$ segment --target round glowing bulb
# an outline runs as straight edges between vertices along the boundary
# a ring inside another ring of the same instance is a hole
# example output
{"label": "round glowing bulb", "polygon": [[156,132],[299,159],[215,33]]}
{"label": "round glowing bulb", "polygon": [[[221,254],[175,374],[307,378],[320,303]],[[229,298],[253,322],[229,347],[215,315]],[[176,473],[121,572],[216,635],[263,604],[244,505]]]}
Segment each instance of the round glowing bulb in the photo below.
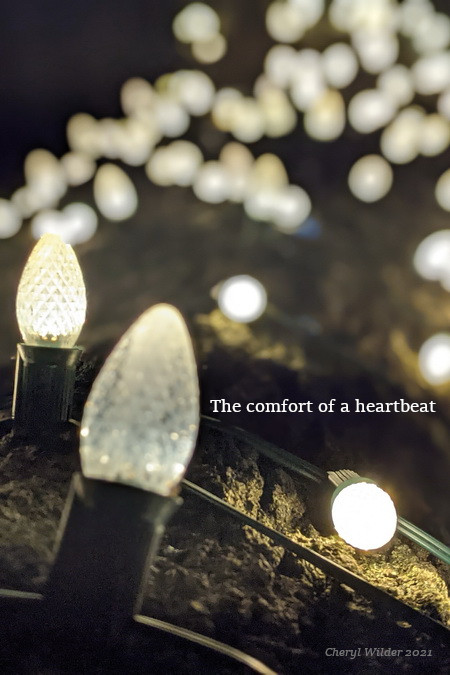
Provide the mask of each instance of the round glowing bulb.
{"label": "round glowing bulb", "polygon": [[151,109],[154,104],[156,96],[155,92],[151,84],[145,79],[137,77],[133,77],[126,81],[122,86],[120,94],[121,104],[122,109],[126,115],[135,115],[139,110],[146,109]]}
{"label": "round glowing bulb", "polygon": [[450,169],[447,169],[440,177],[436,183],[435,192],[435,196],[438,203],[445,211],[450,211]]}
{"label": "round glowing bulb", "polygon": [[435,156],[445,151],[449,145],[450,139],[450,122],[444,117],[438,113],[433,113],[424,117],[420,126],[420,131],[419,144],[421,154],[427,156]]}
{"label": "round glowing bulb", "polygon": [[449,17],[441,13],[430,12],[427,16],[423,17],[422,21],[415,25],[412,40],[414,49],[420,53],[424,53],[433,52],[439,50],[447,49],[450,42],[450,21]]}
{"label": "round glowing bulb", "polygon": [[304,49],[297,53],[296,62],[296,67],[292,78],[290,90],[291,99],[298,110],[303,111],[307,110],[314,102],[326,89],[321,57],[318,51],[311,49]]}
{"label": "round glowing bulb", "polygon": [[49,151],[42,149],[37,149],[30,152],[25,159],[24,166],[24,172],[26,181],[31,190],[38,196],[41,207],[50,206],[56,203],[66,192],[67,186],[64,169],[56,157]]}
{"label": "round glowing bulb", "polygon": [[65,206],[61,212],[67,223],[67,236],[64,240],[72,245],[80,244],[88,241],[93,237],[97,229],[98,220],[96,212],[87,204],[80,202],[75,202]]}
{"label": "round glowing bulb", "polygon": [[267,87],[263,86],[261,90],[257,95],[264,120],[265,134],[270,137],[280,137],[288,134],[295,128],[297,121],[297,114],[290,102],[285,92],[275,87],[269,82]]}
{"label": "round glowing bulb", "polygon": [[394,64],[397,59],[399,51],[399,43],[397,37],[391,33],[384,30],[366,30],[363,29],[355,31],[352,35],[352,43],[359,57],[363,69],[369,73],[376,74],[381,72]]}
{"label": "round glowing bulb", "polygon": [[161,304],[148,309],[125,333],[108,358],[94,383],[85,407],[81,427],[80,452],[83,474],[89,478],[127,484],[165,496],[172,495],[182,477],[193,453],[199,424],[199,393],[196,363],[188,330],[178,310],[169,305]]}
{"label": "round glowing bulb", "polygon": [[370,550],[381,548],[391,540],[395,533],[397,525],[397,515],[395,507],[389,495],[374,483],[365,479],[356,481],[352,479],[341,484],[336,490],[333,496],[331,513],[334,526],[339,535],[349,544],[357,549]]}
{"label": "round glowing bulb", "polygon": [[207,64],[216,62],[223,58],[227,50],[227,42],[225,37],[220,34],[216,34],[208,40],[193,42],[191,46],[192,55],[198,62]]}
{"label": "round glowing bulb", "polygon": [[220,20],[218,14],[210,6],[200,2],[192,2],[185,7],[175,16],[172,27],[175,36],[180,42],[187,43],[209,40],[219,33],[220,29]]}
{"label": "round glowing bulb", "polygon": [[198,170],[193,185],[193,191],[197,198],[207,203],[221,203],[229,198],[231,186],[231,180],[229,172],[226,166],[217,161],[207,161]]}
{"label": "round glowing bulb", "polygon": [[297,8],[302,15],[306,25],[309,29],[318,22],[324,13],[325,4],[324,0],[288,0],[288,3]]}
{"label": "round glowing bulb", "polygon": [[117,145],[117,156],[125,163],[132,166],[140,166],[145,164],[154,148],[155,144],[161,139],[161,133],[155,120],[150,118],[147,120],[132,118],[126,118],[119,122]]}
{"label": "round glowing bulb", "polygon": [[86,113],[77,113],[69,119],[66,129],[68,144],[71,150],[78,151],[94,158],[99,157],[101,153],[100,142],[100,137],[97,120],[92,116]]}
{"label": "round glowing bulb", "polygon": [[221,284],[218,294],[218,305],[223,314],[232,320],[241,323],[246,323],[254,321],[260,317],[265,310],[267,303],[267,297],[266,292],[263,286],[258,280],[248,275],[239,275],[230,278]]}
{"label": "round glowing bulb", "polygon": [[394,115],[396,110],[395,104],[391,97],[384,91],[376,89],[359,91],[351,100],[348,107],[348,115],[349,121],[355,130],[361,133],[370,133],[378,129],[388,123]]}
{"label": "round glowing bulb", "polygon": [[255,142],[261,138],[265,131],[265,120],[263,111],[258,101],[250,97],[243,97],[236,101],[231,119],[230,131],[235,138],[245,143]]}
{"label": "round glowing bulb", "polygon": [[450,229],[445,229],[433,233],[428,236],[420,243],[415,252],[413,261],[416,271],[424,278],[430,280],[440,280],[447,275],[450,268]]}
{"label": "round glowing bulb", "polygon": [[50,209],[41,211],[33,218],[31,225],[31,231],[34,238],[38,239],[47,233],[59,235],[66,244],[74,245],[86,242],[95,234],[97,227],[97,216],[94,210],[86,204],[82,203],[72,203],[65,207],[62,212]]}
{"label": "round glowing bulb", "polygon": [[159,96],[155,108],[155,114],[158,127],[160,131],[163,135],[171,138],[183,135],[189,127],[190,121],[189,115],[182,105],[175,100],[167,96]]}
{"label": "round glowing bulb", "polygon": [[450,85],[450,52],[437,52],[423,57],[417,60],[412,67],[412,72],[415,84],[416,91],[420,94],[429,95],[440,93]]}
{"label": "round glowing bulb", "polygon": [[212,113],[211,114],[214,125],[222,131],[229,131],[232,125],[237,105],[240,99],[242,99],[242,94],[236,89],[230,87],[226,87],[217,92],[213,103]]}
{"label": "round glowing bulb", "polygon": [[192,184],[195,178],[203,160],[202,152],[196,145],[191,142],[183,140],[179,140],[173,142],[167,146],[157,148],[151,157],[146,167],[146,172],[149,179],[156,184],[166,186],[171,185],[188,186]]}
{"label": "round glowing bulb", "polygon": [[95,174],[96,165],[92,157],[83,153],[73,151],[65,154],[61,159],[61,164],[64,170],[67,183],[71,186],[78,186],[83,184],[90,180]]}
{"label": "round glowing bulb", "polygon": [[343,132],[345,125],[345,104],[341,95],[338,91],[328,90],[319,96],[307,110],[304,117],[304,127],[307,134],[312,138],[322,141],[330,141],[339,137]]}
{"label": "round glowing bulb", "polygon": [[277,0],[269,5],[266,12],[266,27],[269,34],[274,40],[286,43],[290,43],[299,41],[307,28],[307,22],[302,12],[296,7],[286,2],[281,2]]}
{"label": "round glowing bulb", "polygon": [[277,192],[271,216],[278,229],[287,233],[295,232],[311,213],[311,201],[308,194],[300,187],[296,185],[289,185],[282,188]]}
{"label": "round glowing bulb", "polygon": [[395,101],[397,105],[408,105],[412,100],[415,94],[411,72],[409,68],[402,64],[395,64],[390,68],[381,73],[377,79],[377,88],[384,91]]}
{"label": "round glowing bulb", "polygon": [[429,384],[436,385],[441,385],[450,382],[450,335],[445,333],[438,333],[433,336],[424,342],[419,351],[419,366],[422,376]]}
{"label": "round glowing bulb", "polygon": [[224,145],[219,154],[219,161],[228,171],[228,175],[230,180],[228,200],[239,203],[243,201],[247,192],[250,173],[254,160],[253,156],[246,146],[240,143],[234,141]]}
{"label": "round glowing bulb", "polygon": [[19,283],[16,305],[18,323],[24,342],[29,345],[66,348],[70,348],[74,346],[84,324],[86,312],[86,293],[82,273],[73,249],[62,241],[60,237],[54,234],[46,234],[39,241],[34,248],[26,264]]}
{"label": "round glowing bulb", "polygon": [[130,218],[136,211],[138,204],[138,200],[136,190],[132,182],[125,172],[117,166],[109,163],[101,166],[98,170],[94,179],[94,198],[100,212],[108,219],[114,221],[120,221]]}
{"label": "round glowing bulb", "polygon": [[283,88],[288,88],[296,69],[297,52],[293,47],[286,45],[274,45],[267,53],[264,62],[264,67],[265,73],[271,82]]}
{"label": "round glowing bulb", "polygon": [[349,85],[356,77],[358,70],[358,62],[354,50],[348,45],[344,43],[334,43],[325,49],[322,55],[322,64],[325,77],[328,83],[333,87],[340,89]]}
{"label": "round glowing bulb", "polygon": [[215,87],[211,79],[207,74],[197,70],[180,70],[170,75],[168,83],[168,93],[174,97],[178,103],[182,105],[190,115],[199,116],[203,115],[210,111],[213,104],[215,93]]}
{"label": "round glowing bulb", "polygon": [[369,203],[377,201],[386,195],[392,186],[393,178],[392,168],[385,159],[378,155],[368,155],[359,159],[352,167],[349,173],[348,180],[349,187],[354,196],[363,201]]}
{"label": "round glowing bulb", "polygon": [[442,115],[447,119],[450,120],[450,87],[440,94],[437,102],[437,106],[438,112]]}
{"label": "round glowing bulb", "polygon": [[398,164],[404,164],[410,162],[416,158],[419,152],[421,129],[424,116],[424,111],[418,107],[415,106],[402,110],[399,114],[383,131],[380,138],[380,148],[385,158],[391,162]]}

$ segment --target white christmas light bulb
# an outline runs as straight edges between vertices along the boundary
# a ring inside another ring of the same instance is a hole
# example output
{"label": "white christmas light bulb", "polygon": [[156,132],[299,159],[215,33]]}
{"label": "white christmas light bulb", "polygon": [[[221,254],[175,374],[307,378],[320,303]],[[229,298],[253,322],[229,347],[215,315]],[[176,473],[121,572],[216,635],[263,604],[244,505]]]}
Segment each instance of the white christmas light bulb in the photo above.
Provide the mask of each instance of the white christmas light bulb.
{"label": "white christmas light bulb", "polygon": [[161,304],[148,309],[127,331],[112,352],[94,383],[86,404],[82,421],[80,450],[83,474],[89,478],[122,483],[150,491],[165,496],[171,495],[182,477],[193,453],[199,424],[199,395],[196,363],[188,330],[179,312],[171,305]]}
{"label": "white christmas light bulb", "polygon": [[351,546],[364,550],[371,550],[380,548],[389,542],[395,534],[397,523],[397,515],[395,507],[389,495],[374,483],[366,479],[352,480],[340,485],[335,492],[332,501],[332,518],[334,526],[339,535]]}
{"label": "white christmas light bulb", "polygon": [[29,345],[64,348],[70,348],[74,346],[84,324],[86,312],[86,293],[82,273],[76,256],[71,246],[64,243],[60,237],[54,234],[45,234],[35,246],[25,266],[18,288],[16,307],[18,323],[24,342]]}
{"label": "white christmas light bulb", "polygon": [[264,286],[256,279],[248,275],[237,275],[228,279],[221,284],[218,290],[218,295],[217,299],[218,305],[223,314],[232,320],[241,323],[246,323],[254,321],[260,317],[265,311],[267,304],[267,295]]}

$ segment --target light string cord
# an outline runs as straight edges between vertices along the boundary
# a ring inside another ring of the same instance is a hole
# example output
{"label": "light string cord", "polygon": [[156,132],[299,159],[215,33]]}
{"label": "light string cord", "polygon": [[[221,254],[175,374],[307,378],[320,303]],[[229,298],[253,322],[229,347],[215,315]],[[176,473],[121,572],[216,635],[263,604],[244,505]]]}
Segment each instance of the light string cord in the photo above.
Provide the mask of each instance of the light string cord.
{"label": "light string cord", "polygon": [[[242,664],[259,675],[277,675],[273,670],[256,658],[236,648],[188,629],[180,627],[165,621],[138,614],[133,617],[133,624],[146,628],[152,628],[159,631],[197,645],[208,650],[224,656],[238,663]],[[39,593],[6,589],[0,589],[0,613],[6,611],[14,611],[17,617],[23,611],[25,615],[29,615],[31,609],[37,612],[34,616],[39,617],[39,612],[45,597]]]}
{"label": "light string cord", "polygon": [[[327,473],[319,468],[306,461],[299,458],[271,443],[262,439],[239,427],[228,426],[219,420],[202,414],[201,419],[208,427],[243,441],[250,445],[260,453],[278,464],[307,479],[320,484],[327,480]],[[397,523],[397,531],[450,566],[450,548],[417,526],[400,516]]]}
{"label": "light string cord", "polygon": [[182,485],[185,490],[210,503],[222,510],[236,519],[268,537],[277,544],[320,569],[326,574],[333,577],[339,582],[350,586],[357,592],[384,607],[400,620],[405,621],[428,633],[431,628],[443,634],[448,638],[449,631],[444,625],[394,597],[350,571],[306,546],[295,542],[286,536],[252,518],[206,490],[189,481],[184,478]]}

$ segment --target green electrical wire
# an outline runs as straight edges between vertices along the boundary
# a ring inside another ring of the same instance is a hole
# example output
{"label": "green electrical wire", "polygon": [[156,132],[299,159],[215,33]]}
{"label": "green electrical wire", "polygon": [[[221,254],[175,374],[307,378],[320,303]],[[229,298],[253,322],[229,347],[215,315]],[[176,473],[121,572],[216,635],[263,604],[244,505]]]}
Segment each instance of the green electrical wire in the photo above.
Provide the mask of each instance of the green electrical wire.
{"label": "green electrical wire", "polygon": [[[300,459],[271,443],[259,438],[243,429],[237,427],[227,426],[218,419],[202,415],[202,420],[208,427],[242,440],[250,445],[263,455],[296,474],[319,484],[327,480],[327,473],[307,461]],[[397,526],[397,531],[450,566],[450,548],[423,530],[399,516]]]}
{"label": "green electrical wire", "polygon": [[449,633],[448,629],[441,623],[406,604],[350,571],[306,546],[293,541],[286,536],[245,514],[215,495],[183,478],[182,483],[183,489],[212,504],[230,515],[243,524],[247,525],[268,537],[277,544],[317,567],[328,575],[333,577],[339,582],[350,586],[357,592],[382,606],[393,614],[397,620],[406,621],[424,632],[429,633],[431,628],[448,637]]}

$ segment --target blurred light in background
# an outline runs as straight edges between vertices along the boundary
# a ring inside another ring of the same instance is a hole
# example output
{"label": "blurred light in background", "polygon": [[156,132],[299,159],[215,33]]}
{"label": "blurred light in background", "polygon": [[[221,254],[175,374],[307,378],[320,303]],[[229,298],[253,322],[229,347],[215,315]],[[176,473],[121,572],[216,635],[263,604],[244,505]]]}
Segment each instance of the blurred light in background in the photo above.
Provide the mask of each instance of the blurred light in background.
{"label": "blurred light in background", "polygon": [[325,77],[328,83],[333,87],[339,89],[344,88],[350,84],[356,77],[359,67],[358,61],[354,51],[348,44],[336,42],[325,49],[322,54],[322,64]]}
{"label": "blurred light in background", "polygon": [[258,319],[265,311],[267,304],[267,294],[262,284],[254,278],[248,275],[238,275],[228,279],[221,284],[218,291],[218,305],[223,314],[234,321],[242,323],[247,323]]}
{"label": "blurred light in background", "polygon": [[67,183],[71,186],[79,186],[89,181],[94,176],[96,169],[96,163],[90,156],[80,152],[72,151],[62,156],[61,160],[61,164],[64,171]]}
{"label": "blurred light in background", "polygon": [[356,197],[362,201],[370,203],[379,200],[387,194],[392,186],[393,178],[392,168],[386,160],[378,155],[368,155],[361,158],[354,164],[349,173],[348,182],[351,191]]}
{"label": "blurred light in background", "polygon": [[450,86],[450,52],[438,52],[423,57],[417,60],[412,67],[412,73],[414,80],[416,90],[419,94],[426,95],[436,94],[441,92],[445,89]]}
{"label": "blurred light in background", "polygon": [[382,127],[392,119],[396,111],[396,107],[395,103],[390,96],[384,91],[376,89],[368,89],[358,92],[351,100],[348,107],[348,115],[349,121],[355,130],[361,133],[370,133]]}
{"label": "blurred light in background", "polygon": [[413,260],[414,266],[419,275],[428,280],[439,281],[447,277],[450,278],[450,229],[445,229],[433,233],[428,236],[420,243],[415,252]]}
{"label": "blurred light in background", "polygon": [[193,191],[197,198],[205,202],[214,204],[221,203],[228,199],[230,194],[231,182],[229,172],[225,166],[217,161],[207,161],[199,169],[193,185]]}
{"label": "blurred light in background", "polygon": [[220,29],[220,19],[218,15],[210,6],[200,2],[195,2],[189,4],[180,11],[175,17],[173,21],[172,27],[175,37],[180,41],[186,43],[209,40],[219,33]]}
{"label": "blurred light in background", "polygon": [[170,186],[168,185],[188,186],[192,185],[203,161],[203,156],[200,150],[194,143],[183,140],[177,140],[166,146],[159,147],[155,150],[146,167],[146,172],[149,179],[157,185]]}
{"label": "blurred light in background", "polygon": [[450,335],[445,333],[438,333],[427,340],[422,346],[419,351],[419,367],[422,375],[429,384],[436,385],[441,385],[450,382]]}
{"label": "blurred light in background", "polygon": [[214,63],[223,58],[227,50],[227,42],[224,36],[220,34],[216,34],[210,39],[202,41],[196,41],[192,43],[191,48],[192,55],[198,62],[207,64]]}
{"label": "blurred light in background", "polygon": [[276,193],[276,197],[271,215],[271,219],[279,230],[288,233],[295,232],[304,222],[310,214],[311,210],[311,201],[308,195],[304,189],[296,185],[288,185],[279,189]]}
{"label": "blurred light in background", "polygon": [[438,203],[444,210],[450,211],[450,169],[447,169],[440,177],[437,182],[435,189],[435,196]]}
{"label": "blurred light in background", "polygon": [[101,152],[97,122],[93,116],[86,113],[77,113],[68,120],[66,128],[66,134],[69,147],[71,150],[78,151],[94,158],[100,157]]}
{"label": "blurred light in background", "polygon": [[130,218],[136,211],[138,204],[138,199],[136,190],[131,180],[124,171],[115,165],[108,163],[101,166],[98,170],[94,179],[93,189],[95,202],[100,212],[108,219],[114,221],[120,221]]}
{"label": "blurred light in background", "polygon": [[339,137],[344,130],[346,121],[344,100],[339,92],[334,90],[327,90],[316,99],[306,112],[304,116],[304,127],[307,134],[314,139],[321,141],[330,141]]}
{"label": "blurred light in background", "polygon": [[420,125],[419,146],[421,154],[425,156],[434,156],[440,154],[446,150],[449,144],[450,138],[450,122],[438,113],[433,113],[424,117]]}
{"label": "blurred light in background", "polygon": [[383,91],[398,105],[408,105],[412,100],[415,94],[411,72],[409,68],[402,64],[395,64],[390,68],[381,73],[377,79],[377,88]]}
{"label": "blurred light in background", "polygon": [[36,240],[45,234],[56,234],[66,243],[72,245],[80,244],[85,242],[92,238],[96,231],[98,222],[97,215],[89,205],[79,202],[67,205],[62,211],[50,210],[43,210],[32,219],[31,226],[32,235]]}
{"label": "blurred light in background", "polygon": [[418,106],[412,106],[402,110],[397,116],[383,131],[380,138],[380,149],[385,158],[394,163],[399,164],[404,164],[410,162],[416,158],[419,152],[420,136],[422,123],[425,113],[423,109]]}

